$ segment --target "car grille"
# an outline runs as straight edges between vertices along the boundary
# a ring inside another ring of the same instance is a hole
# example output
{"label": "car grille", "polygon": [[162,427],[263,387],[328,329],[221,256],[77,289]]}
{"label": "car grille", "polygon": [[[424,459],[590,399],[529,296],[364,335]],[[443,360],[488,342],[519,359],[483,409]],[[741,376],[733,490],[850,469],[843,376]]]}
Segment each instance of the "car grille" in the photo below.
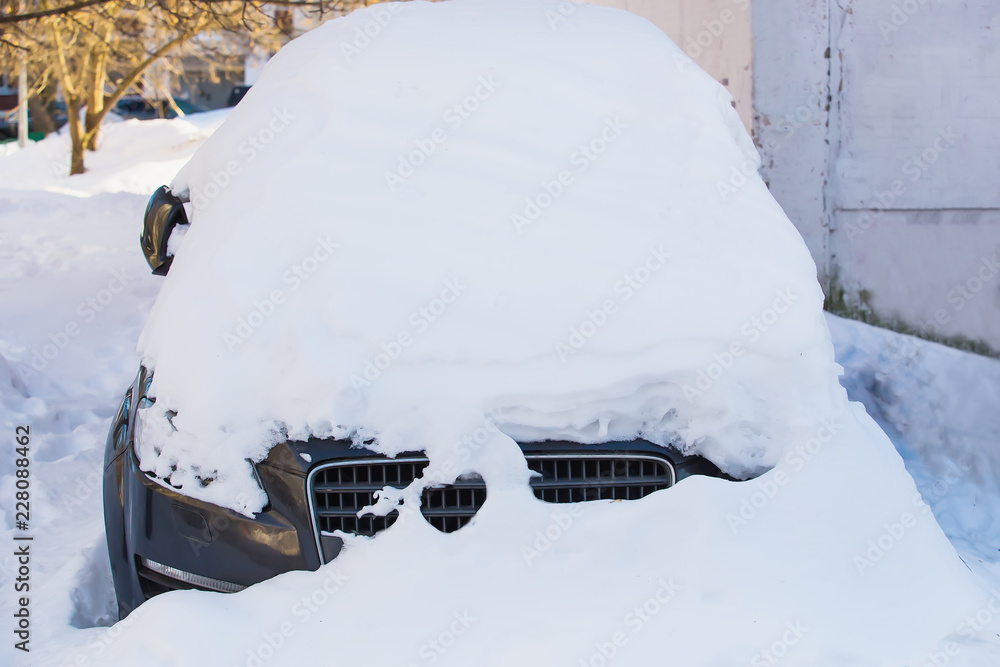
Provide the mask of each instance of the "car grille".
{"label": "car grille", "polygon": [[[654,455],[630,452],[574,454],[526,453],[528,467],[541,476],[532,478],[531,485],[537,498],[549,503],[569,503],[596,500],[636,500],[675,483],[675,470],[666,458]],[[375,502],[374,493],[386,486],[403,488],[419,477],[428,464],[427,459],[413,457],[394,459],[373,458],[329,463],[316,468],[309,476],[309,494],[318,535],[341,531],[345,533],[372,536],[390,526],[398,517],[396,510],[384,516],[356,516],[361,509]],[[452,532],[466,525],[486,501],[487,488],[479,476],[458,479],[452,484],[424,489],[420,510],[429,523],[442,532]]]}
{"label": "car grille", "polygon": [[542,476],[533,478],[531,482],[536,497],[549,503],[569,503],[596,500],[635,500],[670,486],[674,483],[674,472],[670,463],[663,458],[647,455],[625,454],[573,455],[526,455],[529,468]]}
{"label": "car grille", "polygon": [[317,469],[311,476],[311,497],[317,529],[322,533],[331,533],[337,530],[358,535],[371,536],[391,525],[399,516],[395,510],[385,516],[357,516],[358,511],[375,502],[374,494],[387,486],[404,488],[420,475],[429,462],[425,459],[408,459],[390,460],[375,458],[371,460],[354,461],[333,464]]}
{"label": "car grille", "polygon": [[477,476],[456,480],[453,484],[425,489],[422,496],[421,511],[428,522],[442,532],[453,532],[465,526],[475,515],[485,502],[487,494],[486,487],[481,477]]}

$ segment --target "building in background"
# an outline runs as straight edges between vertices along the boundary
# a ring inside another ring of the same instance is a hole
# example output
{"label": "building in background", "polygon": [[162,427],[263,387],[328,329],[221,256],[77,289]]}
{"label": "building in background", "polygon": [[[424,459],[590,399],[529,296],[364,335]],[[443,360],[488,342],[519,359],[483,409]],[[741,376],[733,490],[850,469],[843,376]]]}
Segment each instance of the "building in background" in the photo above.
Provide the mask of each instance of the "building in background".
{"label": "building in background", "polygon": [[762,173],[775,196],[806,239],[818,265],[831,308],[902,330],[997,356],[1000,351],[1000,33],[1000,7],[995,0],[970,0],[960,3],[930,0],[758,0],[753,7],[755,137],[764,157]]}
{"label": "building in background", "polygon": [[752,0],[592,0],[640,14],[659,26],[702,67],[729,88],[745,125],[751,130],[762,156],[761,175],[811,249],[830,310],[998,357],[1000,351],[1000,4],[993,0]]}

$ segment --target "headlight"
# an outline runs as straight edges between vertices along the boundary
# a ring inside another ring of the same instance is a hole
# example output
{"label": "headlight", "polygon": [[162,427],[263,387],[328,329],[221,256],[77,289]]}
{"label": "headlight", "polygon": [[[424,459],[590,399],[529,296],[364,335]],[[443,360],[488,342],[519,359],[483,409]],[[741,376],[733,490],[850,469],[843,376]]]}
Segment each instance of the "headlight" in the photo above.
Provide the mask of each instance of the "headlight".
{"label": "headlight", "polygon": [[144,377],[140,380],[135,421],[133,431],[133,439],[132,441],[134,454],[141,462],[139,444],[142,438],[143,425],[144,419],[144,411],[150,407],[155,403],[155,398],[149,397],[149,392],[153,378],[153,374],[143,369],[143,373]]}

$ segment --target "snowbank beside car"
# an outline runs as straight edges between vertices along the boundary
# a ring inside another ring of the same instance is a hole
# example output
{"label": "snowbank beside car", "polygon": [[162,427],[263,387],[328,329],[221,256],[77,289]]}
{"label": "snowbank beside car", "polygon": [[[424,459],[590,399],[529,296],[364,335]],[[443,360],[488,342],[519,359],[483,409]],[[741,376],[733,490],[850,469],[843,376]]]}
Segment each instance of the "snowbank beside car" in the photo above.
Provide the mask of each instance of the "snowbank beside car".
{"label": "snowbank beside car", "polygon": [[142,121],[121,119],[113,114],[105,121],[100,132],[97,152],[86,152],[86,174],[70,177],[70,142],[67,128],[40,141],[30,143],[24,149],[14,150],[0,163],[0,181],[4,188],[23,190],[45,190],[77,196],[86,196],[101,192],[124,192],[148,195],[149,182],[166,182],[186,163],[194,149],[217,129],[229,114],[229,108],[216,111],[194,114],[183,119]]}
{"label": "snowbank beside car", "polygon": [[926,502],[930,505],[946,533],[960,550],[994,562],[1000,555],[1000,423],[1000,360],[991,359],[828,315],[838,361],[846,370],[842,382],[851,398],[863,403],[889,436],[904,459]]}

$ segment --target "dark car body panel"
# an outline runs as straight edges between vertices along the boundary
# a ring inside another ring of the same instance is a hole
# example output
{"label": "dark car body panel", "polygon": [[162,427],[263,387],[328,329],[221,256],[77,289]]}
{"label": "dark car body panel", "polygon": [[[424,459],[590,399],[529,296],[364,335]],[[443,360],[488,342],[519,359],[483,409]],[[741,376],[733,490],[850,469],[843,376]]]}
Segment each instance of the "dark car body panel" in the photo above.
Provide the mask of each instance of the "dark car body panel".
{"label": "dark car body panel", "polygon": [[[264,463],[256,467],[258,477],[268,492],[269,504],[252,519],[231,510],[185,496],[142,471],[131,443],[139,401],[132,401],[126,424],[129,434],[126,446],[116,447],[117,418],[109,433],[104,474],[105,523],[113,576],[121,614],[125,615],[149,597],[148,585],[139,578],[139,557],[145,557],[193,573],[246,586],[262,581],[282,572],[301,569],[312,570],[319,566],[308,510],[304,501],[304,474]],[[140,373],[129,392],[137,397],[146,373]]]}

